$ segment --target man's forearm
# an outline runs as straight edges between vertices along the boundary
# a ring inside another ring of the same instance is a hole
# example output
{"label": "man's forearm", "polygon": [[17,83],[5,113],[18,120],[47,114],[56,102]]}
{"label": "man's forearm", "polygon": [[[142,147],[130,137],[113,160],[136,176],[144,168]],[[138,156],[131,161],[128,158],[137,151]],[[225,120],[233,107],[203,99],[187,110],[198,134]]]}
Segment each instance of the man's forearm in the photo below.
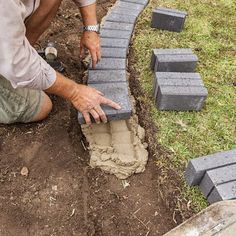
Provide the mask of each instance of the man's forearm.
{"label": "man's forearm", "polygon": [[88,25],[93,25],[97,24],[96,6],[96,3],[90,5],[89,6],[81,7],[80,10],[82,17],[83,23],[85,26]]}

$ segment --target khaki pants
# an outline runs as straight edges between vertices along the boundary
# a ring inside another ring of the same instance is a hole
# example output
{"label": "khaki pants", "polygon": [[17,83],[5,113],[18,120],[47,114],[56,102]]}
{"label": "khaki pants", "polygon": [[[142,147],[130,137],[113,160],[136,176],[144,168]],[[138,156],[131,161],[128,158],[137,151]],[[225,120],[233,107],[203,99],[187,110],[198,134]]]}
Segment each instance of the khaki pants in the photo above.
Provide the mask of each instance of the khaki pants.
{"label": "khaki pants", "polygon": [[19,88],[15,89],[11,86],[10,82],[6,80],[3,76],[0,75],[0,123],[4,124],[17,123],[15,122],[27,123],[33,121],[34,117],[38,114],[41,108],[43,100],[45,95],[43,91],[35,90],[24,88]]}

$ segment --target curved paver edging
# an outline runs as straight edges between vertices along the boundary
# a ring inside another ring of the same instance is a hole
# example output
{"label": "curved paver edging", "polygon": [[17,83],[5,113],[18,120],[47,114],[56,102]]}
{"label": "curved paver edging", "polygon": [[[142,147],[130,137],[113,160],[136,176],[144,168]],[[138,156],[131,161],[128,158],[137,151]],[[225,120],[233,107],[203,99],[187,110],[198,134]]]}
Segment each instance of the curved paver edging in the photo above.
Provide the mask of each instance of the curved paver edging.
{"label": "curved paver edging", "polygon": [[[92,69],[91,64],[88,73],[88,85],[97,89],[104,93],[106,97],[120,104],[122,109],[118,111],[103,105],[103,109],[106,114],[109,121],[114,120],[122,120],[129,119],[132,114],[132,107],[129,94],[127,75],[126,71],[127,61],[127,57],[129,50],[129,46],[136,20],[147,4],[149,0],[118,0],[111,10],[107,14],[101,28],[101,36],[102,58],[95,69]],[[80,124],[84,124],[85,120],[80,112],[78,114],[78,120]]]}

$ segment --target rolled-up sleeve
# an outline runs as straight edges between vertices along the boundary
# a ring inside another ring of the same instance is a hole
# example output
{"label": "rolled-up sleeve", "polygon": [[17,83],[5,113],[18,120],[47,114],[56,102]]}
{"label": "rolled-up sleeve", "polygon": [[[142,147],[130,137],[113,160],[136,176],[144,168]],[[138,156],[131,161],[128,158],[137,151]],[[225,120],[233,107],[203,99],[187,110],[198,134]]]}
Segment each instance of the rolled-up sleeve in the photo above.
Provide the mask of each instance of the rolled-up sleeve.
{"label": "rolled-up sleeve", "polygon": [[88,6],[92,4],[96,3],[96,0],[73,0],[79,7],[83,7]]}
{"label": "rolled-up sleeve", "polygon": [[21,1],[15,0],[9,0],[5,1],[0,1],[0,17],[1,21],[0,28],[0,74],[4,76],[8,80],[9,80],[14,88],[20,87],[24,87],[41,90],[44,90],[52,86],[56,79],[56,73],[54,69],[45,61],[40,57],[36,51],[30,44],[25,36],[26,30],[24,22],[25,14],[26,13],[25,8]]}

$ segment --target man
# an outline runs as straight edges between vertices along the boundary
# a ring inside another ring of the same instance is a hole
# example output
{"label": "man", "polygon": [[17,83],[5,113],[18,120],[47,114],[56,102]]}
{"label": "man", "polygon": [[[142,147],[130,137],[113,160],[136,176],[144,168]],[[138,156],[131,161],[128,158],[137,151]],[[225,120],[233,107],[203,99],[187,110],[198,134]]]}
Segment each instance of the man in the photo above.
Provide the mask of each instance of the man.
{"label": "man", "polygon": [[[47,117],[52,108],[52,103],[46,93],[54,94],[62,97],[70,101],[76,109],[80,111],[83,115],[87,124],[91,123],[90,115],[94,118],[97,123],[103,122],[107,122],[106,116],[101,108],[100,104],[106,104],[116,109],[120,109],[119,105],[104,97],[102,93],[88,86],[78,84],[57,72],[44,61],[32,47],[44,31],[49,27],[50,23],[56,14],[62,0],[0,0],[0,123],[8,124],[17,122],[28,123],[42,120]],[[86,47],[91,55],[94,68],[101,57],[100,44],[100,39],[97,30],[96,5],[95,0],[72,0],[78,5],[83,19],[84,29],[81,39],[80,48],[82,54]]]}

